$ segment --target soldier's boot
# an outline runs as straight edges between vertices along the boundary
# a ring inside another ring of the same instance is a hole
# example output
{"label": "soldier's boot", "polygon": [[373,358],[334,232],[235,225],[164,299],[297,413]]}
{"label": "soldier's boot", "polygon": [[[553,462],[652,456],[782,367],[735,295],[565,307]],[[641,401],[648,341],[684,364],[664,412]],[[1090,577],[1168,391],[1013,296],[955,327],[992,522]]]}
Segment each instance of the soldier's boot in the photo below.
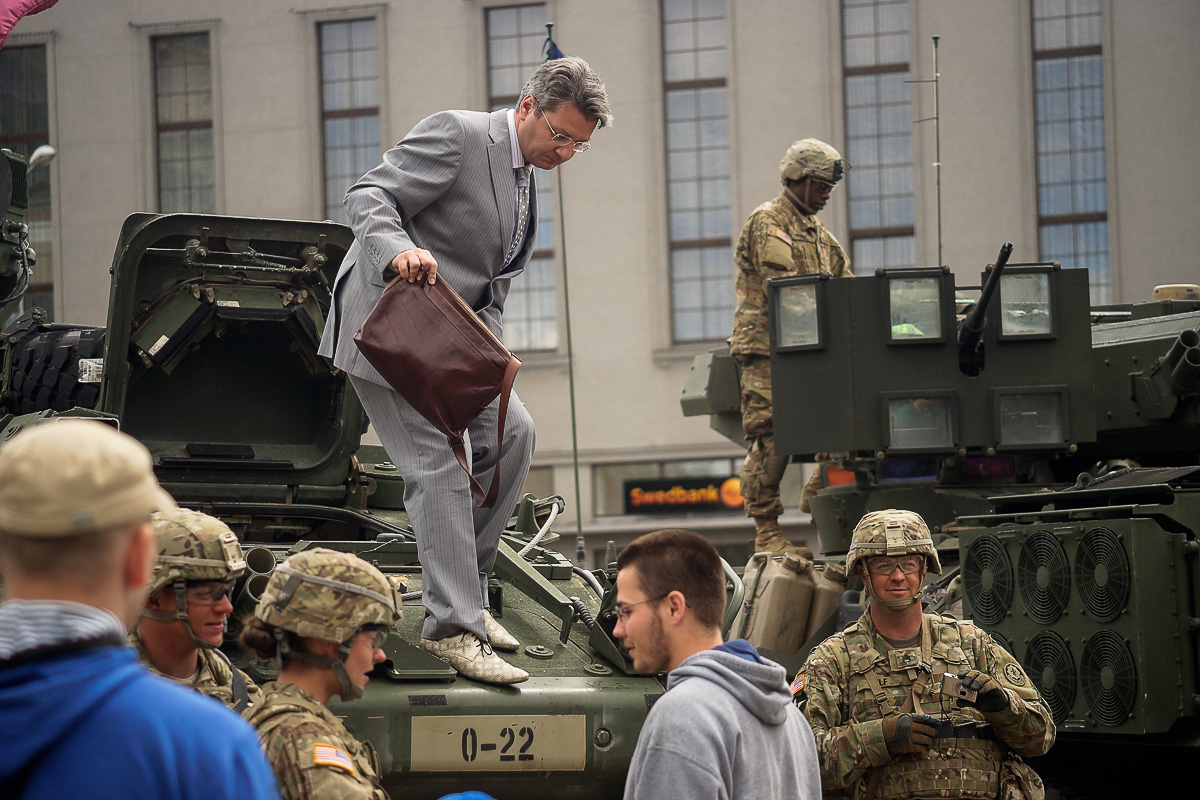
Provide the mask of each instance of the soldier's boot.
{"label": "soldier's boot", "polygon": [[777,520],[756,518],[755,523],[756,530],[755,543],[755,552],[769,552],[777,556],[785,556],[791,554],[798,555],[810,560],[813,556],[811,549],[792,545],[784,536]]}
{"label": "soldier's boot", "polygon": [[818,463],[816,468],[803,488],[799,504],[799,509],[803,512],[810,513],[811,511],[809,500],[819,492],[824,486],[822,478],[821,465]]}

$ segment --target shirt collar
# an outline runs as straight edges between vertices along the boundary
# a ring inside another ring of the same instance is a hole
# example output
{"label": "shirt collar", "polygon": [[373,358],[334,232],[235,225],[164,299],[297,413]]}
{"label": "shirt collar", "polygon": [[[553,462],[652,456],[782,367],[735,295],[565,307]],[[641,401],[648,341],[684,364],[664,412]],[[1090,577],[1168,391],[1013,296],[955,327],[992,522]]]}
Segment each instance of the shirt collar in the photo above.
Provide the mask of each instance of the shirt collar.
{"label": "shirt collar", "polygon": [[510,142],[512,158],[512,165],[514,169],[519,169],[525,166],[525,161],[522,153],[520,149],[515,121],[515,110],[511,108],[507,110],[507,119],[510,136]]}
{"label": "shirt collar", "polygon": [[0,605],[0,660],[7,660],[24,652],[79,643],[120,644],[125,643],[126,631],[124,625],[111,611],[88,605],[66,601],[9,599]]}

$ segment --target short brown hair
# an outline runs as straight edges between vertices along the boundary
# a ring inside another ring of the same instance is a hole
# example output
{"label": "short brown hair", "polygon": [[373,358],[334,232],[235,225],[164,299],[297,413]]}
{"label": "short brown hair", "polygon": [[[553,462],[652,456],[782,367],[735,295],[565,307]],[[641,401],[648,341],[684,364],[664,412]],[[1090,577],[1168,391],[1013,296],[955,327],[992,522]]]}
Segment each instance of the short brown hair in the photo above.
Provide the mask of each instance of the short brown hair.
{"label": "short brown hair", "polygon": [[0,531],[0,561],[7,567],[30,577],[41,578],[60,576],[79,586],[97,585],[108,574],[119,569],[119,558],[140,525],[124,525],[112,529],[68,537],[44,538],[17,536]]}
{"label": "short brown hair", "polygon": [[677,590],[682,593],[701,624],[710,628],[720,628],[726,601],[724,570],[718,553],[711,543],[699,534],[685,529],[668,529],[648,533],[636,539],[622,550],[617,559],[618,569],[636,566],[642,590],[651,598],[665,595]]}

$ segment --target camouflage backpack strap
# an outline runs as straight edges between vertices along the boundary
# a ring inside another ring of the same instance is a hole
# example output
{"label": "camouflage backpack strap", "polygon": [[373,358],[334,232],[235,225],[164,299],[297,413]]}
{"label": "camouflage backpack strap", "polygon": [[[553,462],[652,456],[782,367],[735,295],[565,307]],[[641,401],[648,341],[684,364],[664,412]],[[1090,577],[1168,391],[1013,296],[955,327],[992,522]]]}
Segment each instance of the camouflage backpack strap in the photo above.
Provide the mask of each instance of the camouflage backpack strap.
{"label": "camouflage backpack strap", "polygon": [[249,702],[249,691],[245,678],[240,671],[234,667],[226,654],[219,650],[208,651],[214,656],[214,662],[219,662],[222,672],[228,672],[230,686],[234,703],[233,708],[238,714],[244,714]]}
{"label": "camouflage backpack strap", "polygon": [[921,672],[910,687],[909,696],[902,708],[901,712],[909,712],[924,713],[919,699],[927,684],[932,674],[932,618],[928,615],[923,615],[921,627]]}
{"label": "camouflage backpack strap", "polygon": [[848,662],[850,666],[849,681],[861,680],[866,683],[875,699],[881,712],[890,706],[890,700],[874,671],[874,666],[885,657],[875,649],[871,635],[858,622],[844,632],[843,641],[847,650]]}

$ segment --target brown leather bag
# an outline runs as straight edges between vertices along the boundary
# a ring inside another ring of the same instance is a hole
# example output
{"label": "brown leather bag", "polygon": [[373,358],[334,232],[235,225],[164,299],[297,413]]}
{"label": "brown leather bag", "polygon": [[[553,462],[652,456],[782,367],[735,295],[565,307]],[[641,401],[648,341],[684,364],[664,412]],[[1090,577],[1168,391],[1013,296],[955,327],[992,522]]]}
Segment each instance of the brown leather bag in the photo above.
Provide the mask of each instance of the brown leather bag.
{"label": "brown leather bag", "polygon": [[397,275],[389,284],[353,341],[367,360],[398,393],[439,430],[445,434],[458,462],[468,474],[476,506],[491,507],[497,497],[500,474],[499,459],[486,496],[472,475],[466,459],[463,435],[469,425],[497,396],[501,397],[498,416],[497,452],[501,451],[509,396],[520,362],[442,278],[430,286],[423,275],[413,284]]}

